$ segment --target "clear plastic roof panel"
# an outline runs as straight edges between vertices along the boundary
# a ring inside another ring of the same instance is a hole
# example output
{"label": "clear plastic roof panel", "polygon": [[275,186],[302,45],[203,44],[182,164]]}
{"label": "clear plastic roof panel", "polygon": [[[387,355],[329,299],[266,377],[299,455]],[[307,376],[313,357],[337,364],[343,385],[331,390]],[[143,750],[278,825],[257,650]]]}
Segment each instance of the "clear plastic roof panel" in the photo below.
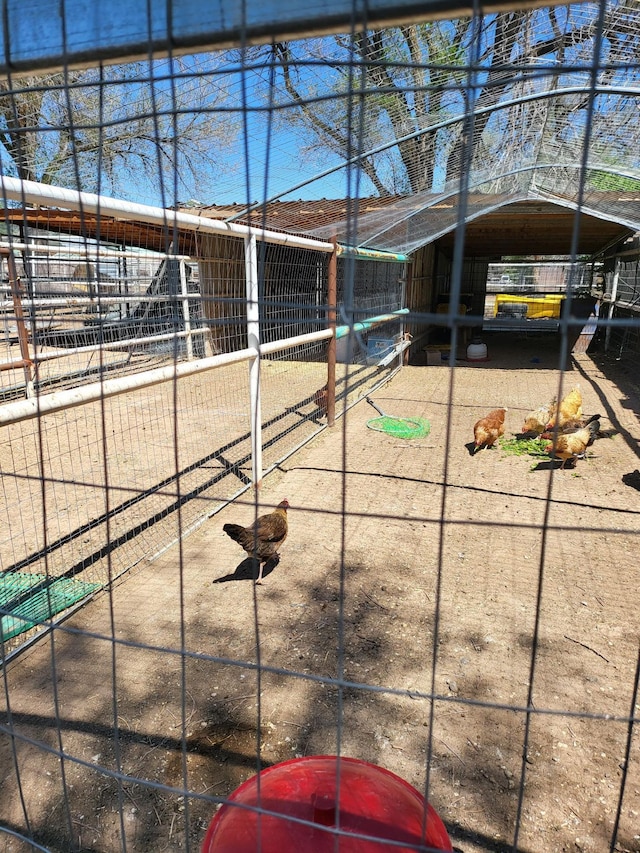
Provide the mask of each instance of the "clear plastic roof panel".
{"label": "clear plastic roof panel", "polygon": [[[605,0],[595,3],[512,9],[501,3],[494,12],[458,18],[400,22],[409,14],[406,4],[398,4],[396,25],[338,34],[318,25],[318,9],[308,11],[308,28],[300,24],[295,33],[321,33],[291,40],[285,33],[234,48],[211,36],[209,49],[193,35],[169,54],[163,47],[121,60],[116,54],[101,68],[91,67],[79,46],[63,72],[49,67],[47,77],[12,77],[0,82],[0,174],[166,208],[176,207],[240,221],[267,220],[267,226],[327,238],[335,234],[340,243],[407,254],[458,225],[513,201],[545,200],[640,230],[640,9],[637,0]],[[16,18],[26,27],[32,12],[11,12],[8,33]],[[37,55],[33,69],[65,59]],[[303,202],[315,202],[306,214]]]}
{"label": "clear plastic roof panel", "polygon": [[[407,254],[452,229],[456,224],[515,201],[542,199],[640,229],[640,10],[635,0],[516,11],[286,43],[269,49],[269,65],[259,64],[264,48],[247,67],[245,80],[269,74],[269,107],[262,119],[274,146],[265,146],[264,175],[262,200],[326,199],[321,221],[309,221],[306,232],[326,238],[334,234],[345,243]],[[288,168],[295,162],[287,188],[273,192]],[[367,199],[367,204],[345,206],[338,198]],[[317,170],[310,178],[304,175],[315,163]]]}

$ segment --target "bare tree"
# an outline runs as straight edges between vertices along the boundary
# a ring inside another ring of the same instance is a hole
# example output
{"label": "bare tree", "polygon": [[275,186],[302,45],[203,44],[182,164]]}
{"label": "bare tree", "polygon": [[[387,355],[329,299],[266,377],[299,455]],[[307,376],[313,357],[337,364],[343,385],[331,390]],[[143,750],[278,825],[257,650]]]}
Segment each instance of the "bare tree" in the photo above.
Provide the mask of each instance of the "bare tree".
{"label": "bare tree", "polygon": [[0,82],[0,162],[3,174],[90,191],[124,192],[130,196],[132,188],[174,201],[176,194],[191,196],[208,192],[213,185],[218,152],[230,144],[237,131],[238,123],[217,111],[225,91],[209,75],[222,58],[208,57],[115,66]]}
{"label": "bare tree", "polygon": [[[433,22],[327,38],[272,45],[271,57],[293,110],[278,110],[285,122],[303,127],[307,135],[307,150],[324,150],[347,160],[357,157],[359,166],[379,195],[428,191],[460,173],[465,155],[470,168],[481,168],[491,158],[500,158],[509,144],[525,147],[540,144],[539,128],[548,120],[558,145],[570,145],[583,125],[589,102],[588,87],[581,93],[553,101],[528,102],[521,97],[535,91],[544,72],[555,83],[570,64],[582,68],[581,86],[589,75],[598,28],[596,8],[590,18],[577,7],[558,7],[508,12],[472,19]],[[638,73],[635,59],[640,51],[639,36],[633,20],[638,8],[637,0],[623,0],[609,8],[603,23],[600,84]],[[473,106],[473,121],[446,124],[446,118],[464,115]],[[502,106],[520,98],[520,102],[506,108]],[[393,146],[385,148],[383,140],[391,140]]]}

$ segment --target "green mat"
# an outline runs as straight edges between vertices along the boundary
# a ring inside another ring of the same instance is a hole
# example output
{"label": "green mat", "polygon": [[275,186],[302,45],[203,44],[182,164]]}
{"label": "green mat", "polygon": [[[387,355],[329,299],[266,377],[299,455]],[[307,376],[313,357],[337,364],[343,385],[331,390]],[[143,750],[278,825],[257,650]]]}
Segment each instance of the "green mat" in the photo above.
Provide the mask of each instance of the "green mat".
{"label": "green mat", "polygon": [[49,578],[45,575],[25,573],[7,573],[0,576],[0,637],[5,641],[49,620],[54,616],[98,589],[102,585],[65,578]]}
{"label": "green mat", "polygon": [[370,405],[379,413],[380,417],[371,419],[367,423],[367,427],[373,430],[383,432],[395,438],[408,439],[422,438],[429,435],[431,426],[429,420],[425,418],[416,417],[404,418],[391,416],[384,412],[368,395],[364,400]]}
{"label": "green mat", "polygon": [[383,432],[396,438],[409,439],[421,438],[430,434],[430,423],[427,419],[421,418],[398,418],[385,415],[378,418],[371,419],[367,422],[367,426],[371,429]]}

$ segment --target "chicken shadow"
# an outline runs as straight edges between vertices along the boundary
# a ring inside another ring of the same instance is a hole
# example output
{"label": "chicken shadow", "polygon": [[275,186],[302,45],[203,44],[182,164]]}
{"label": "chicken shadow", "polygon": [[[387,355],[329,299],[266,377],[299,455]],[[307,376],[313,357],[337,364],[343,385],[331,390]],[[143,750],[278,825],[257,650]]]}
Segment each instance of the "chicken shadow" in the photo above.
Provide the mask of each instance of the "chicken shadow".
{"label": "chicken shadow", "polygon": [[[538,462],[538,464],[531,468],[531,472],[544,471],[549,471],[555,469],[562,469],[562,459],[549,459],[551,460]],[[576,468],[575,461],[572,465],[568,460],[563,470],[570,471]]]}
{"label": "chicken shadow", "polygon": [[637,469],[632,472],[627,473],[622,475],[621,480],[625,485],[640,491],[640,471]]}
{"label": "chicken shadow", "polygon": [[[259,561],[251,557],[247,557],[240,562],[233,573],[217,578],[212,581],[213,584],[235,581],[243,581],[250,580],[256,582],[259,572]],[[275,555],[264,563],[262,578],[266,578],[275,568],[279,562],[279,555]]]}
{"label": "chicken shadow", "polygon": [[484,446],[477,449],[474,441],[467,443],[466,442],[465,447],[468,451],[470,456],[476,455],[486,450],[492,450],[496,449],[496,445]]}

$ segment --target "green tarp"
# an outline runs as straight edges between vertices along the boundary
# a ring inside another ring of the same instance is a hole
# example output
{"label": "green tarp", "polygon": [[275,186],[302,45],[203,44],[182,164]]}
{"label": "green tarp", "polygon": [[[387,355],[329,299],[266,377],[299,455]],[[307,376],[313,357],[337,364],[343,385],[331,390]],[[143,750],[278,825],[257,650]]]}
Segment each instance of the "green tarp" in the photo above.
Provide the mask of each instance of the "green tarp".
{"label": "green tarp", "polygon": [[84,582],[66,578],[49,578],[45,575],[25,573],[7,573],[0,576],[0,639],[6,641],[35,626],[43,623],[100,588],[100,584]]}

